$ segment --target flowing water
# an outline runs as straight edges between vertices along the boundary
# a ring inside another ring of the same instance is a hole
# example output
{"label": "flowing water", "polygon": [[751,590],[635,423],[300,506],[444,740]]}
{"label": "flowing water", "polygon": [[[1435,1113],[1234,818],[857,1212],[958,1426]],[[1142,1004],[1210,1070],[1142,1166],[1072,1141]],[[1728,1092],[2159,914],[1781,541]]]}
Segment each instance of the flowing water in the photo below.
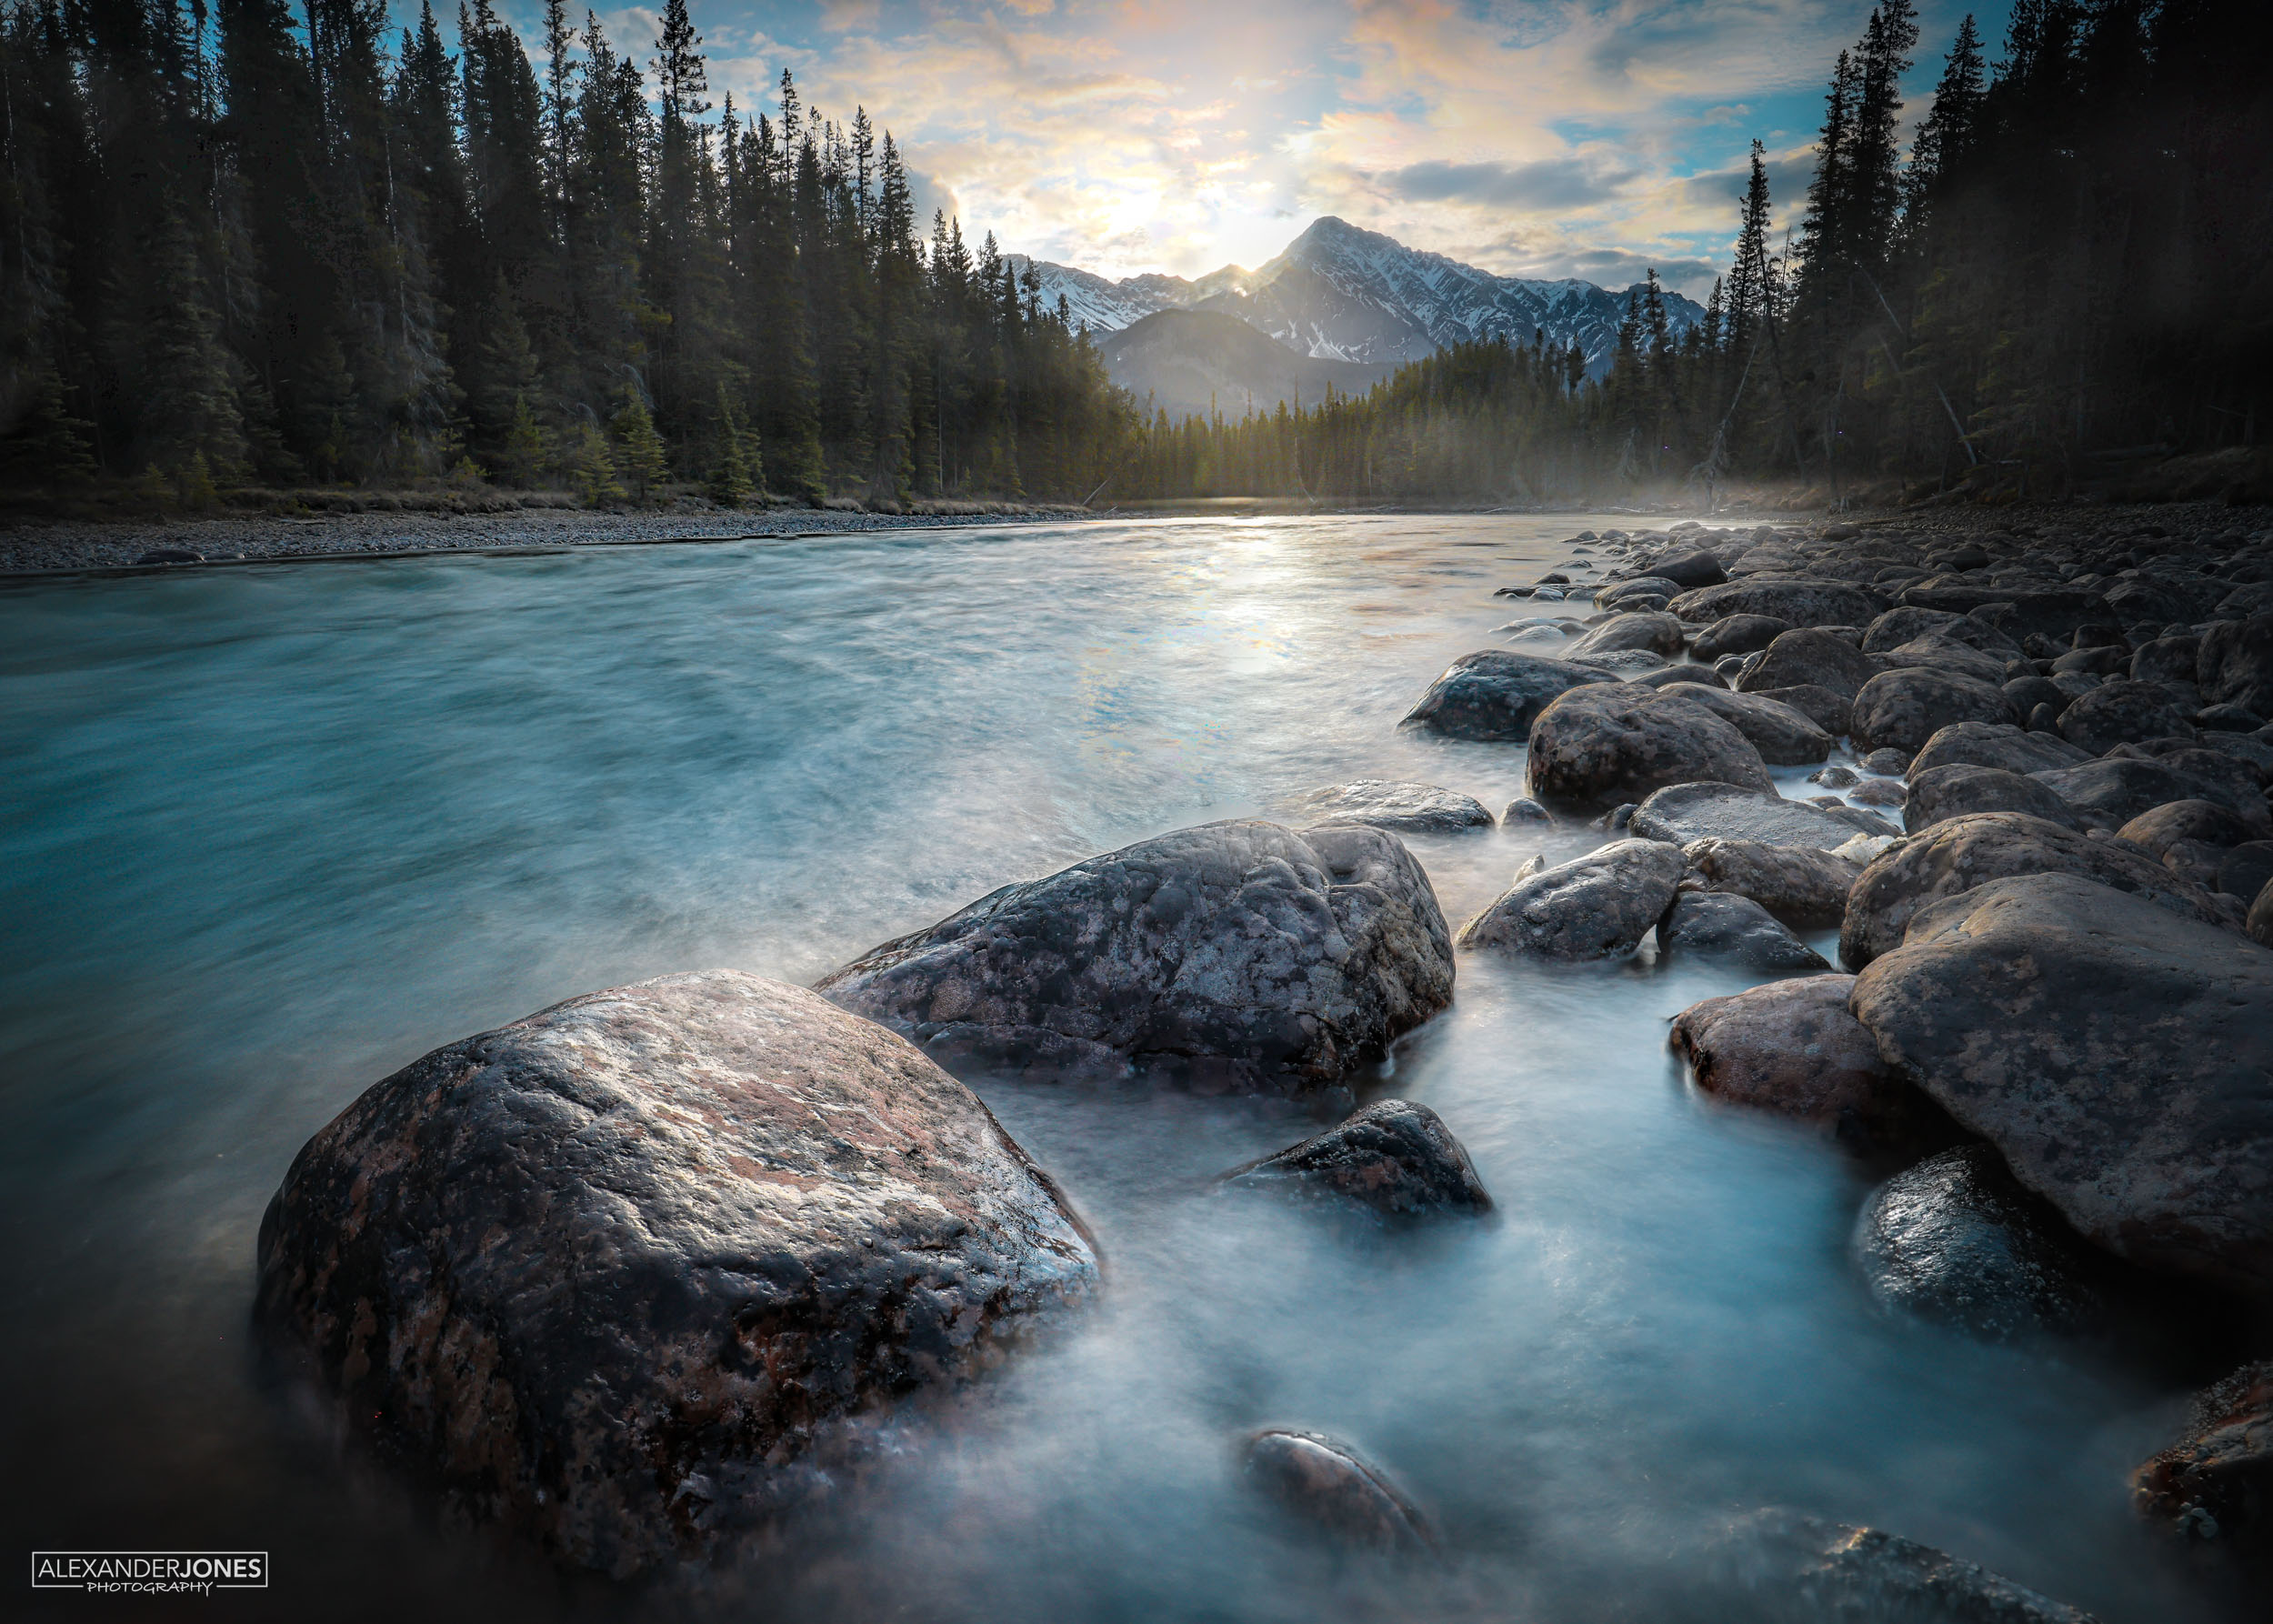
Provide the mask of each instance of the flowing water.
{"label": "flowing water", "polygon": [[[1063,1182],[1109,1258],[1107,1289],[897,1445],[900,1452],[732,1571],[660,1590],[570,1581],[450,1520],[267,1379],[247,1328],[255,1226],[292,1154],[366,1084],[432,1048],[589,988],[719,965],[799,981],[992,888],[1174,827],[1262,812],[1350,777],[1423,779],[1500,805],[1521,791],[1522,749],[1400,735],[1396,720],[1452,656],[1505,639],[1492,586],[1532,577],[1583,518],[1403,517],[1128,523],[221,569],[0,591],[0,1298],[6,1530],[30,1549],[270,1549],[273,1588],[197,1603],[202,1618],[1575,1619],[1680,1592],[1680,1542],[1712,1519],[1768,1503],[1894,1529],[2121,1620],[2224,1616],[2163,1566],[2128,1511],[2124,1477],[2180,1413],[2168,1377],[2088,1353],[1991,1348],[1874,1312],[1844,1249],[1869,1175],[1814,1136],[1696,1098],[1665,1048],[1667,1018],[1735,977],[1643,964],[1557,971],[1462,956],[1457,1003],[1364,1088],[1428,1102],[1462,1138],[1501,1208],[1490,1219],[1396,1233],[1214,1190],[1211,1175],[1314,1130],[1286,1103],[976,1079],[1006,1127]],[[1446,1558],[1421,1575],[1335,1560],[1240,1482],[1238,1440],[1274,1423],[1343,1435],[1401,1480],[1440,1529]],[[1540,837],[1499,831],[1414,844],[1455,921],[1495,895]],[[1544,844],[1562,856],[1601,837],[1567,830]]]}

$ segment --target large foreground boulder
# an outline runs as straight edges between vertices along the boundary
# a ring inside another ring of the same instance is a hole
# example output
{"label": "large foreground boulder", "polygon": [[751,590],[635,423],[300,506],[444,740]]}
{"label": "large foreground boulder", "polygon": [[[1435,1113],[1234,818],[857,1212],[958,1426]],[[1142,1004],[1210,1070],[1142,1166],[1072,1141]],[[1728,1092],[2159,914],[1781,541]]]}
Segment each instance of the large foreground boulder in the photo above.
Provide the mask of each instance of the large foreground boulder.
{"label": "large foreground boulder", "polygon": [[1980,813],[1955,817],[1885,852],[1870,863],[1849,891],[1841,933],[1840,957],[1849,969],[1857,969],[1900,945],[1918,909],[1994,880],[2035,874],[2068,873],[2124,892],[2134,893],[2185,918],[2215,925],[2222,917],[2208,895],[2143,853],[2118,843],[2090,838],[2067,827],[2018,813]]}
{"label": "large foreground boulder", "polygon": [[2261,1294],[2273,1289],[2273,952],[2217,927],[2182,918],[2150,901],[2068,874],[2043,874],[1991,882],[1918,913],[1900,946],[1858,976],[1850,1005],[1887,1058],[1962,1126],[1997,1145],[2019,1182],[2050,1201],[2080,1234],[2129,1261]]}
{"label": "large foreground boulder", "polygon": [[1777,636],[1757,660],[1748,664],[1737,685],[1744,691],[1769,690],[1803,686],[1821,687],[1851,700],[1881,668],[1878,663],[1844,637],[1817,627],[1800,627]]}
{"label": "large foreground boulder", "polygon": [[1532,793],[1544,802],[1587,807],[1635,800],[1666,785],[1711,780],[1772,793],[1774,783],[1758,752],[1735,727],[1687,698],[1639,685],[1619,684],[1571,689],[1547,706],[1530,727],[1527,777]]}
{"label": "large foreground boulder", "polygon": [[1682,783],[1654,792],[1637,805],[1629,827],[1637,836],[1685,845],[1711,837],[1833,851],[1859,834],[1893,836],[1901,831],[1875,814],[1856,807],[1823,807],[1718,783]]}
{"label": "large foreground boulder", "polygon": [[2010,723],[2015,719],[2001,687],[1939,668],[1920,667],[1886,671],[1867,682],[1855,699],[1850,728],[1857,747],[1867,751],[1889,747],[1908,752],[1919,751],[1939,729],[1961,722]]}
{"label": "large foreground boulder", "polygon": [[2037,1334],[2073,1332],[2084,1328],[2101,1308],[2090,1255],[2047,1204],[2018,1185],[1992,1147],[1973,1143],[1947,1149],[1896,1175],[1874,1192],[1858,1218],[1854,1241],[1856,1259],[1875,1298],[1889,1310],[1948,1323],[1988,1340],[2014,1340]]}
{"label": "large foreground boulder", "polygon": [[1685,682],[1659,689],[1693,701],[1733,725],[1754,747],[1766,763],[1781,766],[1811,765],[1824,761],[1829,754],[1833,737],[1804,711],[1760,694],[1733,692],[1692,682]]}
{"label": "large foreground boulder", "polygon": [[1570,861],[1519,877],[1509,890],[1461,927],[1458,940],[1462,947],[1491,948],[1557,959],[1588,960],[1632,953],[1657,924],[1670,903],[1687,866],[1680,847],[1655,840],[1631,838],[1616,841]]}
{"label": "large foreground boulder", "polygon": [[1315,791],[1297,804],[1293,813],[1305,823],[1357,823],[1401,835],[1456,834],[1497,827],[1491,811],[1475,798],[1434,786],[1410,782],[1363,779]]}
{"label": "large foreground boulder", "polygon": [[1683,847],[1694,882],[1708,891],[1728,893],[1750,898],[1786,924],[1798,929],[1819,929],[1838,926],[1844,918],[1847,895],[1863,867],[1842,857],[1807,846],[1779,845],[1763,841],[1712,837],[1691,841]]}
{"label": "large foreground boulder", "polygon": [[1816,1126],[1860,1148],[1901,1142],[1932,1114],[1908,1082],[1882,1060],[1875,1041],[1847,1007],[1853,977],[1827,974],[1777,982],[1694,1004],[1676,1017],[1670,1031],[1673,1048],[1688,1064],[1698,1089],[1730,1103],[1784,1115]]}
{"label": "large foreground boulder", "polygon": [[950,1063],[1116,1072],[1130,1062],[1202,1088],[1300,1093],[1334,1086],[1449,1003],[1454,976],[1448,932],[1427,876],[1397,837],[1367,827],[1327,826],[1298,834],[1271,823],[1233,820],[1177,831],[993,893],[935,926],[878,947],[821,981],[816,988],[838,1004],[891,1027]]}
{"label": "large foreground boulder", "polygon": [[1338,1200],[1396,1218],[1489,1211],[1493,1204],[1464,1148],[1435,1111],[1424,1105],[1402,1099],[1384,1099],[1367,1106],[1324,1132],[1224,1176],[1227,1184]]}
{"label": "large foreground boulder", "polygon": [[520,1529],[566,1561],[623,1576],[683,1554],[796,1496],[798,1463],[838,1418],[972,1368],[990,1343],[1095,1281],[1097,1263],[1077,1218],[974,1095],[901,1038],[801,988],[719,970],[679,975],[582,997],[431,1054],[368,1089],[299,1152],[260,1229],[257,1316],[306,1349],[355,1418],[432,1469],[473,1515]]}
{"label": "large foreground boulder", "polygon": [[1449,737],[1491,741],[1525,740],[1536,717],[1551,701],[1575,687],[1617,681],[1610,673],[1553,659],[1499,650],[1482,650],[1461,657],[1437,678],[1400,725],[1415,727]]}

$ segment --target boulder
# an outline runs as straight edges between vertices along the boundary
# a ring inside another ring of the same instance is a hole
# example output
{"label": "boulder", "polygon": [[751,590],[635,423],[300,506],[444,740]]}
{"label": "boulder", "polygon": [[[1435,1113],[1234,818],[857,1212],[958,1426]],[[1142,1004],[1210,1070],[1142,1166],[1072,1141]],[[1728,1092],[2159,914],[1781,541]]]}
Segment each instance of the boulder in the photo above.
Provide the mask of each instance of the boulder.
{"label": "boulder", "polygon": [[1483,1213],[1493,1206],[1464,1148],[1435,1112],[1426,1106],[1400,1099],[1384,1099],[1363,1108],[1332,1128],[1287,1149],[1248,1164],[1224,1176],[1227,1184],[1324,1198],[1365,1207],[1385,1215],[1405,1217],[1451,1212]]}
{"label": "boulder", "polygon": [[1567,657],[1577,664],[1605,656],[1639,652],[1667,657],[1682,653],[1686,636],[1681,622],[1668,613],[1622,613],[1595,627],[1567,649]]}
{"label": "boulder", "polygon": [[1552,700],[1574,687],[1616,681],[1609,674],[1560,660],[1497,650],[1483,650],[1460,657],[1431,687],[1402,723],[1450,737],[1492,741],[1524,740],[1537,717]]}
{"label": "boulder", "polygon": [[2200,637],[2190,633],[2148,640],[2133,652],[2127,673],[2134,681],[2197,684]]}
{"label": "boulder", "polygon": [[2212,898],[2143,853],[2117,842],[2091,838],[2063,826],[2015,812],[1967,814],[1947,820],[1885,852],[1867,866],[1848,894],[1840,942],[1841,961],[1856,970],[1898,946],[1918,909],[1991,881],[2026,875],[2068,874],[2140,897],[2188,920],[2215,925],[2220,917]]}
{"label": "boulder", "polygon": [[2273,949],[2273,880],[2269,880],[2259,892],[2247,912],[2244,927],[2248,938],[2264,947]]}
{"label": "boulder", "polygon": [[1712,780],[1769,792],[1774,784],[1757,751],[1733,726],[1687,698],[1634,685],[1576,687],[1546,707],[1530,728],[1527,778],[1532,795],[1550,805],[1606,806],[1637,798],[1667,784]]}
{"label": "boulder", "polygon": [[2225,731],[2211,731],[2143,740],[2121,746],[2108,753],[2116,757],[2161,760],[2173,767],[2229,783],[2242,796],[2250,790],[2273,787],[2273,742],[2262,734],[2251,735]]}
{"label": "boulder", "polygon": [[1847,893],[1862,871],[1860,865],[1816,847],[1709,836],[1686,844],[1682,851],[1691,869],[1691,883],[1700,883],[1707,890],[1748,897],[1788,926],[1801,929],[1819,929],[1837,926],[1844,918]]}
{"label": "boulder", "polygon": [[1673,1019],[1670,1040],[1702,1091],[1729,1103],[1766,1110],[1813,1124],[1859,1148],[1903,1142],[1930,1113],[1908,1084],[1882,1061],[1874,1040],[1848,1009],[1851,976],[1824,974],[1771,983],[1690,1006]]}
{"label": "boulder", "polygon": [[2209,706],[2196,713],[2193,721],[2195,726],[2205,732],[2249,734],[2257,732],[2266,725],[2263,717],[2241,706],[2228,703]]}
{"label": "boulder", "polygon": [[2202,636],[2198,653],[2196,681],[2207,704],[2237,704],[2259,716],[2273,716],[2273,613],[2259,613],[2245,620],[2221,620],[2211,623]]}
{"label": "boulder", "polygon": [[1737,1519],[1708,1556],[1704,1579],[1716,1601],[1701,1615],[1754,1624],[1830,1624],[1831,1620],[1900,1624],[2096,1624],[2091,1615],[2036,1592],[1973,1563],[1877,1529],[1857,1528],[1775,1507]]}
{"label": "boulder", "polygon": [[1247,1479],[1282,1505],[1342,1541],[1385,1554],[1418,1555],[1434,1549],[1434,1537],[1417,1508],[1387,1477],[1366,1461],[1349,1445],[1320,1434],[1272,1429],[1252,1436],[1245,1454]]}
{"label": "boulder", "polygon": [[1295,806],[1294,816],[1301,822],[1361,824],[1403,835],[1454,834],[1496,827],[1490,810],[1472,797],[1425,784],[1377,780],[1358,780],[1313,792]]}
{"label": "boulder", "polygon": [[2255,899],[2268,881],[2273,881],[2273,841],[2250,840],[2232,847],[2221,855],[2214,887],[2220,893],[2239,897],[2246,902]]}
{"label": "boulder", "polygon": [[1985,1339],[2001,1341],[2082,1329],[2101,1309],[2090,1256],[2053,1209],[2017,1184],[1992,1147],[1970,1143],[1940,1152],[1891,1178],[1873,1194],[1859,1215],[1852,1247],[1873,1297],[1887,1309],[1950,1324]]}
{"label": "boulder", "polygon": [[1495,948],[1558,959],[1588,960],[1632,953],[1664,915],[1686,868],[1679,847],[1657,840],[1626,838],[1562,864],[1520,876],[1509,890],[1462,926],[1458,938],[1462,947]]}
{"label": "boulder", "polygon": [[1670,958],[1687,957],[1728,963],[1762,975],[1797,975],[1830,972],[1832,967],[1757,903],[1736,894],[1683,888],[1677,895],[1660,927],[1661,953]]}
{"label": "boulder", "polygon": [[1963,1127],[1996,1145],[2019,1182],[2053,1204],[2079,1234],[2128,1261],[2258,1294],[2273,1290],[2273,950],[2073,874],[2038,874],[1989,882],[1918,912],[1899,946],[1858,975],[1849,1004],[1887,1058]]}
{"label": "boulder", "polygon": [[1968,625],[1965,617],[1952,612],[1910,606],[1897,606],[1875,617],[1865,627],[1860,647],[1865,654],[1881,654],[1898,647],[1928,632]]}
{"label": "boulder", "polygon": [[1753,692],[1731,692],[1720,687],[1687,682],[1663,686],[1660,689],[1692,700],[1730,723],[1752,744],[1766,763],[1774,766],[1810,765],[1827,759],[1833,738],[1802,711]]}
{"label": "boulder", "polygon": [[[2041,732],[2058,737],[2058,717],[2070,702],[2069,697],[2047,677],[2030,675],[2006,680],[2001,687],[2014,715],[2028,717],[2026,731]],[[2042,727],[2038,725],[2038,711],[2044,712]]]}
{"label": "boulder", "polygon": [[1765,579],[1754,577],[1686,592],[1669,602],[1669,611],[1692,623],[1707,623],[1737,615],[1754,615],[1783,620],[1794,627],[1865,625],[1887,606],[1884,599],[1867,589],[1846,582],[1815,579]]}
{"label": "boulder", "polygon": [[2026,814],[2080,832],[2083,825],[2056,793],[2033,777],[1996,767],[1953,764],[1910,772],[1904,807],[1904,827],[1912,835],[1953,817],[1977,812],[2010,812]]}
{"label": "boulder", "polygon": [[1448,933],[1426,875],[1396,837],[1368,827],[1327,826],[1299,834],[1264,821],[1232,821],[1176,831],[992,893],[936,925],[880,946],[819,982],[817,990],[956,1063],[1118,1073],[1129,1064],[1204,1088],[1300,1092],[1334,1086],[1449,1003],[1454,976]]}
{"label": "boulder", "polygon": [[1826,734],[1837,739],[1851,730],[1852,700],[1830,689],[1811,686],[1797,687],[1754,690],[1754,697],[1780,703],[1800,712]]}
{"label": "boulder", "polygon": [[1537,801],[1527,797],[1518,797],[1509,803],[1503,811],[1500,821],[1502,827],[1509,827],[1519,824],[1544,825],[1551,822],[1551,816],[1546,807]]}
{"label": "boulder", "polygon": [[804,990],[729,970],[678,975],[581,997],[431,1054],[365,1091],[296,1156],[260,1228],[256,1317],[271,1330],[305,1345],[355,1419],[432,1469],[471,1514],[522,1530],[566,1562],[624,1576],[704,1549],[720,1533],[796,1498],[800,1466],[842,1417],[974,1369],[989,1346],[1096,1281],[1097,1262],[1079,1219],[975,1096],[901,1038]]}
{"label": "boulder", "polygon": [[2249,824],[2223,805],[2203,800],[2180,800],[2155,807],[2125,823],[2118,831],[2118,837],[2142,848],[2159,861],[2167,861],[2173,847],[2184,841],[2219,848],[2233,847],[2251,839],[2255,831]]}
{"label": "boulder", "polygon": [[2104,598],[2093,590],[2063,586],[2027,586],[1987,581],[1958,583],[1945,576],[1902,590],[1898,596],[1903,606],[1939,609],[1967,617],[1991,605],[2010,606],[2004,613],[1997,615],[1991,624],[2015,641],[2033,633],[2065,639],[2079,627],[2106,618]]}
{"label": "boulder", "polygon": [[1780,634],[1792,628],[1787,621],[1757,615],[1733,615],[1717,619],[1698,633],[1690,647],[1695,658],[1710,664],[1725,656],[1749,654],[1765,648]]}
{"label": "boulder", "polygon": [[1684,846],[1711,837],[1832,851],[1858,833],[1896,835],[1901,831],[1873,814],[1855,808],[1825,809],[1766,793],[1755,793],[1718,784],[1678,784],[1655,792],[1639,804],[1629,825],[1636,835]]}
{"label": "boulder", "polygon": [[1824,687],[1851,700],[1881,668],[1877,662],[1847,641],[1826,630],[1805,627],[1778,635],[1746,670],[1736,686],[1745,692],[1807,686]]}
{"label": "boulder", "polygon": [[1607,610],[1616,608],[1630,600],[1650,597],[1659,600],[1659,606],[1684,589],[1677,583],[1656,575],[1606,583],[1593,595],[1597,607]]}
{"label": "boulder", "polygon": [[1960,722],[1942,727],[1933,734],[1908,764],[1908,771],[1915,776],[1946,766],[1965,765],[1999,768],[2018,773],[2031,773],[2078,765],[2092,758],[2088,753],[2055,736],[2029,732],[2006,722]]}
{"label": "boulder", "polygon": [[2000,687],[1933,667],[1912,667],[1884,672],[1865,684],[1854,701],[1852,733],[1857,747],[1866,750],[1892,747],[1915,753],[1941,728],[1960,722],[2011,723],[2015,719]]}
{"label": "boulder", "polygon": [[1627,676],[1627,681],[1659,689],[1682,685],[1692,685],[1720,692],[1727,692],[1727,684],[1711,667],[1686,661],[1654,670]]}
{"label": "boulder", "polygon": [[2196,1396],[2188,1426],[2178,1439],[2141,1466],[2132,1478],[2135,1503],[2144,1517],[2192,1541],[2216,1544],[2263,1560],[2273,1557],[2273,1360],[2262,1360],[2245,1367]]}
{"label": "boulder", "polygon": [[2198,707],[2178,699],[2163,685],[2111,677],[2073,701],[2060,713],[2059,736],[2096,757],[2125,742],[2193,731],[2188,718]]}
{"label": "boulder", "polygon": [[1651,577],[1672,582],[1680,590],[1693,590],[1717,585],[1728,578],[1719,559],[1711,553],[1701,548],[1664,558],[1650,567]]}
{"label": "boulder", "polygon": [[1876,657],[1882,668],[1930,668],[1947,671],[2000,687],[2008,680],[2006,658],[1981,651],[1964,641],[1938,633],[1928,633]]}
{"label": "boulder", "polygon": [[2086,822],[2117,829],[2139,815],[2171,801],[2199,798],[2223,805],[2258,829],[2268,827],[2266,803],[2260,795],[2238,789],[2229,780],[2204,777],[2162,760],[2127,755],[2106,757],[2077,766],[2032,774],[2067,802]]}

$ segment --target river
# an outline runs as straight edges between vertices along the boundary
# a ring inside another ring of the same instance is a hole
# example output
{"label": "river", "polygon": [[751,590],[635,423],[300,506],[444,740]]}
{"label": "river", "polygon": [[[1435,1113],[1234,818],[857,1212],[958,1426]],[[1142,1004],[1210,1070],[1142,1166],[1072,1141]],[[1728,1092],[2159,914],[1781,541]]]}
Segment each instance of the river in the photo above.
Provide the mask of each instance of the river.
{"label": "river", "polygon": [[[1171,827],[1272,810],[1305,790],[1357,777],[1425,779],[1501,806],[1522,790],[1522,748],[1401,736],[1394,724],[1437,672],[1517,613],[1490,588],[1533,576],[1593,515],[1141,521],[201,570],[0,589],[0,1379],[5,1379],[5,1524],[20,1549],[270,1549],[272,1587],[198,1604],[210,1618],[730,1618],[1089,1620],[1590,1617],[1607,1597],[1681,1585],[1667,1553],[1702,1520],[1770,1503],[1893,1529],[2120,1621],[2221,1617],[2166,1572],[2128,1510],[2125,1478],[2182,1412],[2168,1377],[2088,1352],[1994,1348],[1877,1313],[1846,1259],[1868,1173],[1812,1134],[1698,1100],[1665,1048],[1670,1015],[1740,980],[1711,968],[1536,968],[1463,956],[1456,1004],[1368,1087],[1429,1103],[1465,1142],[1500,1209],[1487,1220],[1398,1234],[1214,1190],[1211,1175],[1313,1131],[1286,1103],[977,1079],[978,1091],[1089,1219],[1110,1267],[1103,1297],[997,1370],[861,1488],[695,1590],[574,1583],[446,1519],[265,1378],[247,1327],[257,1221],[297,1147],[368,1083],[434,1047],[582,991],[674,970],[726,965],[800,982],[996,887]],[[1402,1482],[1444,1533],[1442,1569],[1400,1577],[1332,1560],[1241,1485],[1237,1439],[1274,1423],[1350,1438]],[[1569,855],[1601,837],[1497,832],[1413,843],[1456,924],[1537,849]]]}

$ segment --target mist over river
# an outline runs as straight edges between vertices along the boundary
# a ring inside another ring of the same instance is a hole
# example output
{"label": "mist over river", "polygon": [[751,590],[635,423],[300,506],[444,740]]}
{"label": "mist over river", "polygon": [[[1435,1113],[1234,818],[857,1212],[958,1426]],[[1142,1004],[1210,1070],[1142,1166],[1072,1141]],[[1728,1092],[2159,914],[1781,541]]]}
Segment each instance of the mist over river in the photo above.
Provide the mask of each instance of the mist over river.
{"label": "mist over river", "polygon": [[[15,585],[0,598],[0,1327],[6,1529],[15,1549],[269,1549],[272,1588],[185,1602],[10,1593],[4,1610],[237,1619],[737,1618],[1065,1620],[1661,1618],[1681,1606],[1684,1540],[1728,1514],[1773,1504],[1906,1534],[2118,1621],[2238,1618],[2168,1569],[2128,1506],[2127,1470],[2166,1441],[2184,1404],[2174,1374],[2103,1352],[1992,1347],[1877,1312],[1846,1256],[1870,1172],[1809,1131],[1697,1098],[1665,1047],[1667,1018],[1747,978],[1716,967],[1532,966],[1462,954],[1455,1004],[1362,1092],[1425,1101],[1460,1136],[1499,1207],[1490,1218],[1398,1232],[1214,1188],[1213,1175],[1311,1133],[1320,1120],[1283,1101],[974,1078],[979,1094],[1087,1218],[1107,1266],[1104,1290],[956,1399],[920,1409],[862,1479],[702,1583],[626,1588],[574,1580],[449,1519],[267,1369],[248,1331],[256,1226],[294,1152],[366,1085],[432,1048],[590,988],[716,965],[801,982],[999,886],[1176,827],[1275,811],[1307,790],[1359,777],[1422,779],[1500,807],[1522,791],[1523,749],[1399,734],[1395,723],[1445,665],[1521,612],[1490,589],[1530,578],[1598,516],[1408,516],[1136,522],[222,569]],[[1438,1526],[1445,1559],[1416,1570],[1339,1557],[1240,1480],[1238,1442],[1267,1424],[1339,1434],[1396,1476]],[[1603,837],[1573,828],[1411,840],[1456,924],[1536,851],[1574,856]]]}

